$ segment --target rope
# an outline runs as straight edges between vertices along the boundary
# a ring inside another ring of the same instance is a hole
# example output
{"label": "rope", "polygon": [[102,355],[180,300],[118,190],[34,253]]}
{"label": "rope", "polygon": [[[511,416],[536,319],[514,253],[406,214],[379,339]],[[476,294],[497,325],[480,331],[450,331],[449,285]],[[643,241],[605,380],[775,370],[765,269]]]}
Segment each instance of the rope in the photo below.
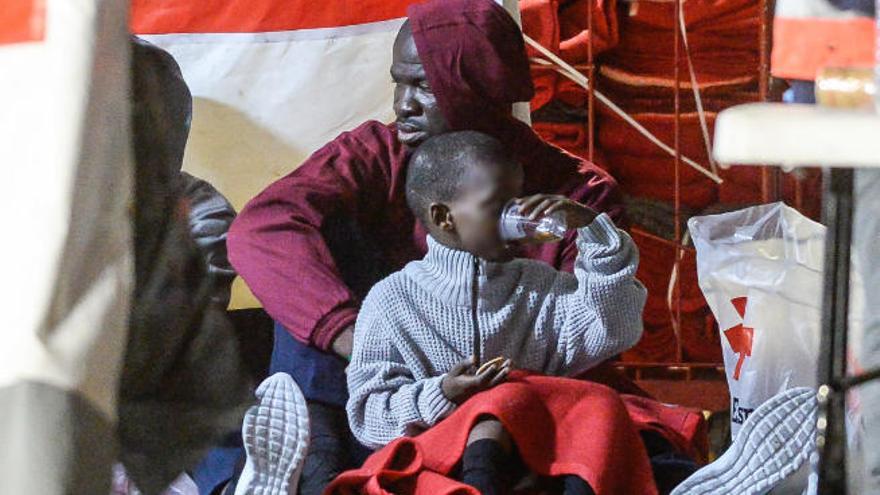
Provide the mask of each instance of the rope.
{"label": "rope", "polygon": [[[556,65],[557,71],[585,89],[590,90],[590,84],[586,77],[557,56],[527,35],[523,34],[525,42],[531,46],[548,59],[533,58],[532,61],[543,65]],[[676,153],[674,149],[659,139],[646,128],[623,110],[602,93],[597,90],[593,90],[596,98],[646,138],[671,156],[675,157]],[[724,182],[719,176],[688,157],[681,155],[682,161],[718,184]]]}
{"label": "rope", "polygon": [[679,4],[680,13],[679,18],[679,26],[681,33],[684,50],[689,70],[692,88],[699,120],[710,165],[713,173],[717,175],[718,171],[717,162],[714,160],[711,141],[709,134],[708,126],[695,71],[690,52],[684,16],[683,2]]}

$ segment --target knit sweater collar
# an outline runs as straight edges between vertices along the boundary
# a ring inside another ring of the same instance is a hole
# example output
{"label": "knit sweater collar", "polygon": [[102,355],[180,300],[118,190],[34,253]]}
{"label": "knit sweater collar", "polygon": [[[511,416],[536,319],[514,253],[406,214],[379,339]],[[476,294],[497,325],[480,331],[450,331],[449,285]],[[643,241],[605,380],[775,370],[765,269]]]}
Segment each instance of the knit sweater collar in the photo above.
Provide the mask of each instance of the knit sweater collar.
{"label": "knit sweater collar", "polygon": [[420,286],[443,301],[456,305],[470,305],[472,298],[472,286],[474,278],[475,261],[480,259],[465,251],[451,248],[442,244],[429,235],[427,239],[428,252],[424,258],[418,262],[409,270],[410,274]]}

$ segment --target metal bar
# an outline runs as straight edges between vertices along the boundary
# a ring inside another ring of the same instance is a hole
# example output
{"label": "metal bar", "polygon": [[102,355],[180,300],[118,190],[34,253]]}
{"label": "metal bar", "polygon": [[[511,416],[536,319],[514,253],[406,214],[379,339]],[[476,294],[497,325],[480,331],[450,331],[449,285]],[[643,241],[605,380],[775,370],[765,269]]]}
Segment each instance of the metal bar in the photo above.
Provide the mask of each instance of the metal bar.
{"label": "metal bar", "polygon": [[804,183],[804,177],[800,174],[794,174],[795,179],[794,196],[794,208],[801,212],[804,212],[804,202],[803,197]]}
{"label": "metal bar", "polygon": [[[680,88],[681,84],[680,71],[680,61],[681,35],[679,27],[681,23],[682,7],[682,0],[675,0],[674,7],[674,110],[675,117],[674,122],[674,141],[673,146],[675,151],[674,164],[674,205],[675,259],[678,267],[682,256],[681,211],[680,170],[681,160],[680,137],[681,127]],[[681,273],[675,280],[674,296],[674,308],[677,332],[676,333],[676,362],[683,363],[683,344],[681,340]]]}
{"label": "metal bar", "polygon": [[[770,55],[772,47],[772,23],[774,2],[770,0],[759,0],[759,11],[761,18],[759,30],[759,48],[760,52],[759,73],[759,97],[762,102],[769,101],[770,71]],[[780,170],[776,167],[769,166],[761,168],[761,195],[763,204],[776,201],[781,197],[780,190]]]}
{"label": "metal bar", "polygon": [[666,362],[614,362],[613,367],[620,369],[635,369],[639,368],[648,369],[666,369],[670,371],[683,371],[686,369],[713,369],[723,371],[725,369],[722,363],[685,363],[677,364]]}
{"label": "metal bar", "polygon": [[768,0],[759,0],[759,14],[761,18],[759,29],[759,65],[759,93],[761,101],[767,101],[769,94],[770,72],[770,53],[772,36],[770,23],[772,18],[771,10],[771,2]]}
{"label": "metal bar", "polygon": [[590,162],[594,162],[595,134],[595,100],[594,89],[596,86],[593,44],[594,28],[593,11],[594,9],[593,0],[588,0],[587,22],[588,28],[588,42],[587,46],[588,58],[588,80],[590,84],[587,90],[588,94],[588,158]]}
{"label": "metal bar", "polygon": [[818,493],[840,494],[845,495],[847,490],[846,471],[845,392],[838,386],[846,377],[849,297],[850,255],[852,234],[854,170],[834,168],[824,170],[825,193],[824,197],[823,220],[828,227],[825,242],[825,252],[821,349],[818,374],[820,408],[817,423],[818,428],[817,445],[820,454],[817,468],[819,477]]}
{"label": "metal bar", "polygon": [[[557,71],[560,69],[553,65],[551,61],[546,61],[538,57],[531,57],[530,60],[530,70],[538,70]],[[590,68],[588,64],[569,64],[570,67],[579,71],[583,71],[588,72]]]}
{"label": "metal bar", "polygon": [[858,375],[845,377],[839,385],[839,389],[842,391],[846,391],[851,388],[859,386],[867,382],[880,379],[880,368],[876,368]]}

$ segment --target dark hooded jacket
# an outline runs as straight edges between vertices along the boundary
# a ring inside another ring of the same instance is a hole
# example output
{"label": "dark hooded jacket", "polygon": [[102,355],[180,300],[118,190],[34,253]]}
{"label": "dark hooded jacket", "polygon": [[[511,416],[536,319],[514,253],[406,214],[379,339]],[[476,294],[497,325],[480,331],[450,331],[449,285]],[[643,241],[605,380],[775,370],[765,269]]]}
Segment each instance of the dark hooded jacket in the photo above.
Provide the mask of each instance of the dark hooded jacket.
{"label": "dark hooded jacket", "polygon": [[[264,306],[267,312],[300,340],[328,350],[336,336],[355,321],[360,301],[375,282],[426,254],[426,232],[407,207],[404,188],[407,161],[411,151],[397,140],[395,125],[369,121],[320,148],[297,169],[271,185],[246,205],[229,231],[228,246],[231,262]],[[478,130],[494,136],[510,147],[525,169],[524,194],[560,193],[619,218],[620,209],[614,180],[604,171],[541,140],[531,128],[511,116],[511,104],[531,99],[533,90],[521,31],[505,10],[490,0],[436,0],[410,7],[408,14],[416,44],[430,85],[452,130]],[[573,233],[562,242],[525,249],[523,255],[569,271],[577,254]]]}
{"label": "dark hooded jacket", "polygon": [[218,437],[237,430],[251,398],[249,380],[240,364],[237,340],[225,313],[233,273],[225,259],[224,233],[234,214],[228,202],[208,184],[179,172],[189,127],[190,95],[177,65],[169,53],[136,38],[132,43],[133,150],[136,158],[134,220],[135,288],[130,313],[128,339],[119,388],[119,459],[143,493],[158,493],[184,470],[193,467]]}

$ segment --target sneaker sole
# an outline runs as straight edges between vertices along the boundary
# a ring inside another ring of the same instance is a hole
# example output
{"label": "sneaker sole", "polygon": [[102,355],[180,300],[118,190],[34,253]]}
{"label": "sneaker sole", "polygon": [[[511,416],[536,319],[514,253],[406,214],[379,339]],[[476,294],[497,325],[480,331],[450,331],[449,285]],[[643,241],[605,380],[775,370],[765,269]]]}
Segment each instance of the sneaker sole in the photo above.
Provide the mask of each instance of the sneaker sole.
{"label": "sneaker sole", "polygon": [[673,490],[672,495],[725,495],[729,494],[746,495],[764,494],[794,473],[804,464],[815,447],[817,400],[815,390],[801,387],[788,390],[773,397],[757,408],[744,423],[735,441],[728,450],[714,462],[702,468]]}
{"label": "sneaker sole", "polygon": [[286,495],[296,493],[296,487],[309,442],[309,424],[306,400],[292,378],[284,373],[276,373],[262,382],[255,393],[260,402],[246,412],[242,428],[247,460],[251,472],[247,480],[241,479],[234,495]]}

